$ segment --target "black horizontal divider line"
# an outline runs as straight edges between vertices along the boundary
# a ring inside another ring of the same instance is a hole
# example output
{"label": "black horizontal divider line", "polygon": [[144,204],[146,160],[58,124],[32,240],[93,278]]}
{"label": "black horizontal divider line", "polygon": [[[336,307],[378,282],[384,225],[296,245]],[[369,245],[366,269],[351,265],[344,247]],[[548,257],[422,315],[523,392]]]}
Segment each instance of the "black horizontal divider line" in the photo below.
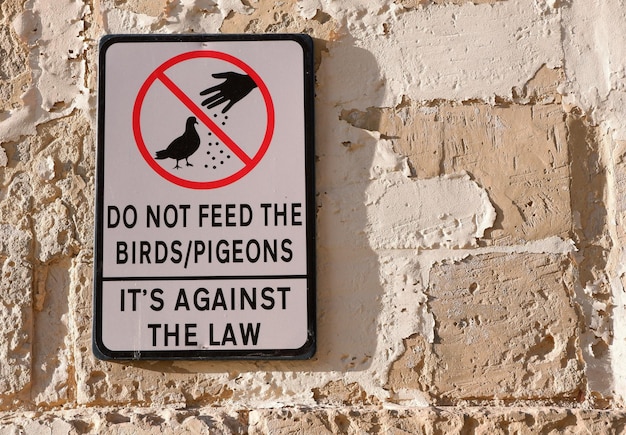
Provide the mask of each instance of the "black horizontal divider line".
{"label": "black horizontal divider line", "polygon": [[172,281],[177,280],[186,281],[209,280],[250,280],[273,279],[306,279],[310,277],[306,275],[247,275],[245,276],[184,276],[180,277],[176,276],[149,277],[143,276],[133,276],[111,277],[102,277],[101,281]]}

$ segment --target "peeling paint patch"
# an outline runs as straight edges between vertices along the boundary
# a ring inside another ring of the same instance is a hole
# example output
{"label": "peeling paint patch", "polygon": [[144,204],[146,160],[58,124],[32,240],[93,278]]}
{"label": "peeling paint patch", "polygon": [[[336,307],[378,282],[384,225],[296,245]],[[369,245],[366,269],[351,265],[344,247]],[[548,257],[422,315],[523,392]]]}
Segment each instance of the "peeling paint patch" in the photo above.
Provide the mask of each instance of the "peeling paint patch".
{"label": "peeling paint patch", "polygon": [[83,57],[86,47],[83,34],[85,30],[83,18],[89,11],[87,5],[81,1],[72,1],[64,0],[57,2],[33,0],[13,21],[14,30],[24,44],[28,46],[30,53],[28,62],[32,81],[20,97],[23,106],[14,108],[2,116],[3,128],[0,132],[0,143],[13,140],[23,135],[35,134],[37,124],[69,115],[75,108],[79,107],[89,111],[89,99],[90,91],[84,87],[86,63]]}
{"label": "peeling paint patch", "polygon": [[484,242],[491,245],[516,244],[556,236],[568,239],[572,225],[570,198],[570,170],[569,159],[572,115],[567,113],[561,108],[556,90],[560,77],[560,72],[541,68],[532,81],[514,89],[515,102],[503,102],[496,106],[477,101],[464,102],[434,101],[421,104],[405,99],[393,108],[370,107],[365,110],[343,110],[341,119],[379,139],[379,150],[385,145],[398,155],[398,159],[404,158],[404,173],[422,179],[467,172],[487,193],[498,214],[493,226],[486,234]]}
{"label": "peeling paint patch", "polygon": [[398,173],[389,173],[384,175],[370,186],[367,193],[368,216],[371,230],[369,238],[373,249],[460,248],[477,246],[477,242],[491,226],[495,220],[496,212],[487,195],[467,174],[423,180],[410,179]]}
{"label": "peeling paint patch", "polygon": [[577,401],[581,391],[585,390],[584,366],[576,338],[580,320],[572,303],[572,262],[566,257],[541,254],[523,254],[517,255],[487,254],[468,257],[460,262],[444,261],[430,268],[425,291],[431,301],[429,305],[435,318],[435,343],[429,344],[419,335],[408,337],[405,341],[406,351],[391,367],[389,386],[392,390],[404,391],[408,388],[433,393],[439,405],[455,405],[461,400],[477,403],[483,401],[520,399]]}
{"label": "peeling paint patch", "polygon": [[[372,54],[383,79],[385,92],[379,105],[389,107],[396,106],[404,95],[414,101],[444,99],[460,101],[473,99],[494,102],[496,96],[512,97],[512,88],[528,81],[543,64],[553,69],[562,65],[561,34],[560,16],[556,14],[539,15],[530,2],[505,1],[475,5],[468,2],[458,6],[437,6],[406,9],[397,4],[382,8],[378,2],[359,2],[358,7],[344,8],[337,2],[321,2],[315,0],[310,8],[317,7],[322,3],[322,10],[339,22],[346,22],[347,29],[356,46]],[[331,94],[339,101],[347,101],[350,90],[349,82],[355,75],[346,75],[338,79],[347,82]],[[368,107],[353,105],[359,109]]]}

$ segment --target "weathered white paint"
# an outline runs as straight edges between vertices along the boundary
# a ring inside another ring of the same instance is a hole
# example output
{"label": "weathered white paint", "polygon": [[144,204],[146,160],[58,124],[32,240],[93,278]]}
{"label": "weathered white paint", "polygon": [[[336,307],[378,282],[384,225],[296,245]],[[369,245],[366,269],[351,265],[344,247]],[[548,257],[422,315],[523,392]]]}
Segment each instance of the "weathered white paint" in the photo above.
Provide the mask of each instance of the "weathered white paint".
{"label": "weathered white paint", "polygon": [[[345,23],[352,43],[332,49],[333,59],[342,64],[334,69],[359,68],[342,52],[350,50],[350,45],[365,50],[374,58],[381,86],[381,106],[392,106],[399,103],[403,95],[415,100],[449,99],[456,100],[479,99],[492,102],[495,96],[510,97],[512,89],[527,82],[543,64],[552,68],[562,66],[560,11],[547,8],[539,12],[532,1],[504,1],[493,5],[476,5],[469,3],[454,7],[433,5],[407,9],[395,4],[381,6],[380,2],[361,0],[342,2],[315,0],[303,0],[298,2],[304,17],[309,17],[318,9]],[[352,92],[350,81],[354,76],[346,73],[330,95],[338,102],[350,101],[346,95]],[[351,106],[361,109],[365,107],[358,101]],[[365,74],[375,76],[371,70]]]}
{"label": "weathered white paint", "polygon": [[[572,242],[555,237],[519,246],[474,248],[495,220],[495,211],[484,189],[464,174],[427,180],[411,180],[401,157],[395,153],[387,140],[339,121],[342,110],[395,106],[406,96],[415,101],[480,99],[491,103],[496,96],[510,97],[513,87],[523,86],[541,66],[564,67],[568,83],[563,88],[566,106],[578,105],[590,113],[606,134],[615,140],[626,140],[626,46],[623,29],[626,24],[626,12],[618,0],[569,1],[539,0],[504,1],[491,5],[436,6],[405,8],[395,3],[384,4],[373,0],[303,0],[296,3],[301,16],[310,20],[320,10],[340,22],[339,37],[329,44],[317,75],[317,97],[318,153],[320,291],[319,350],[315,361],[295,364],[261,362],[253,367],[241,363],[217,364],[211,376],[223,384],[239,386],[231,401],[239,406],[268,407],[283,404],[314,404],[310,391],[335,379],[359,383],[367,392],[385,401],[389,394],[384,388],[390,364],[402,352],[402,340],[419,331],[433,341],[434,322],[426,303],[423,274],[434,262],[461,260],[473,248],[472,253],[506,252],[567,253],[576,249]],[[25,12],[13,22],[14,29],[29,48],[32,83],[23,95],[23,107],[0,115],[0,142],[17,140],[22,136],[36,134],[37,126],[79,110],[94,121],[94,71],[87,71],[86,49],[94,51],[96,42],[85,40],[83,19],[86,15],[101,21],[102,33],[217,32],[228,13],[250,14],[250,8],[240,0],[178,2],[159,17],[116,8],[113,0],[102,1],[95,10],[81,1],[28,0]],[[613,354],[614,390],[620,397],[626,395],[625,341],[623,281],[626,255],[616,228],[624,216],[623,154],[613,151],[614,141],[604,143],[613,191],[607,196],[613,217],[613,267],[611,274],[615,295]],[[17,259],[31,236],[27,231],[3,223],[0,236]],[[45,263],[62,249],[45,235],[67,223],[54,221],[33,230],[44,242],[37,257]],[[45,158],[35,168],[44,180],[54,179],[55,163]],[[173,363],[173,367],[185,371],[201,371],[200,363]],[[57,393],[42,388],[36,400],[54,402]],[[412,404],[427,405],[423,396],[402,397]],[[360,332],[353,325],[356,320],[375,321]],[[67,282],[50,280],[50,292],[58,291]],[[0,149],[0,167],[8,164],[6,152]],[[63,203],[50,204],[62,216]],[[603,376],[602,371],[590,370],[589,376]],[[241,371],[234,380],[227,370]],[[89,400],[78,391],[78,402]],[[49,376],[62,377],[57,370]]]}

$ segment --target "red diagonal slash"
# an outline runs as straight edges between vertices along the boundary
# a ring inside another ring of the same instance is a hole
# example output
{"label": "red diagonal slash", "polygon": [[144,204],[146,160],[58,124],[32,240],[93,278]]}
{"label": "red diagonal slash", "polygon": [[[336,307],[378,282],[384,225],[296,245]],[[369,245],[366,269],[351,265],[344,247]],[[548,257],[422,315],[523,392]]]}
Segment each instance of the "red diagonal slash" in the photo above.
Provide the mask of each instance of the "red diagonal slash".
{"label": "red diagonal slash", "polygon": [[[212,189],[226,186],[240,179],[250,172],[260,161],[269,147],[273,137],[275,118],[273,103],[269,90],[259,75],[249,66],[238,58],[223,52],[208,50],[197,50],[179,54],[167,60],[154,70],[146,79],[139,90],[133,107],[132,122],[133,135],[140,153],[148,164],[154,171],[167,180],[182,187],[196,189]],[[237,171],[220,179],[201,181],[188,180],[164,169],[152,156],[143,139],[141,128],[141,111],[146,95],[157,80],[167,89],[201,122],[243,163],[243,167]],[[204,112],[203,108],[195,103],[166,75],[167,70],[175,65],[199,58],[216,59],[229,63],[247,74],[255,81],[264,101],[267,115],[267,121],[265,133],[256,152],[251,157]]]}
{"label": "red diagonal slash", "polygon": [[223,130],[218,127],[202,109],[195,103],[171,80],[162,72],[157,77],[192,113],[216,135],[245,165],[251,164],[252,160]]}

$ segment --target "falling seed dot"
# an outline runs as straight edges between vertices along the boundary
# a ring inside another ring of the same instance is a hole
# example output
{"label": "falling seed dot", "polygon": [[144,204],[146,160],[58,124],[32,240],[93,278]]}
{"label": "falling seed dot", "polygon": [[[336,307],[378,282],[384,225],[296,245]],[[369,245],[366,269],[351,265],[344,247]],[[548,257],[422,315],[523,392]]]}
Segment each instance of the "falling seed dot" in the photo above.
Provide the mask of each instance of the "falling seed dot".
{"label": "falling seed dot", "polygon": [[212,160],[216,160],[216,157],[212,157]]}
{"label": "falling seed dot", "polygon": [[226,125],[226,123],[224,122],[222,122],[222,125]]}
{"label": "falling seed dot", "polygon": [[216,169],[216,166],[213,166],[213,169]]}
{"label": "falling seed dot", "polygon": [[214,117],[217,117],[219,115],[215,114],[214,113]]}
{"label": "falling seed dot", "polygon": [[224,154],[224,150],[220,150],[221,155],[223,152]]}
{"label": "falling seed dot", "polygon": [[225,116],[224,119],[228,119],[228,116]]}
{"label": "falling seed dot", "polygon": [[225,161],[220,161],[220,165],[221,163],[223,166],[224,162]]}
{"label": "falling seed dot", "polygon": [[230,155],[227,155],[227,158],[230,158]]}
{"label": "falling seed dot", "polygon": [[208,165],[205,164],[204,167],[207,168],[208,168]]}
{"label": "falling seed dot", "polygon": [[212,132],[209,131],[208,134],[210,137],[212,134]]}

